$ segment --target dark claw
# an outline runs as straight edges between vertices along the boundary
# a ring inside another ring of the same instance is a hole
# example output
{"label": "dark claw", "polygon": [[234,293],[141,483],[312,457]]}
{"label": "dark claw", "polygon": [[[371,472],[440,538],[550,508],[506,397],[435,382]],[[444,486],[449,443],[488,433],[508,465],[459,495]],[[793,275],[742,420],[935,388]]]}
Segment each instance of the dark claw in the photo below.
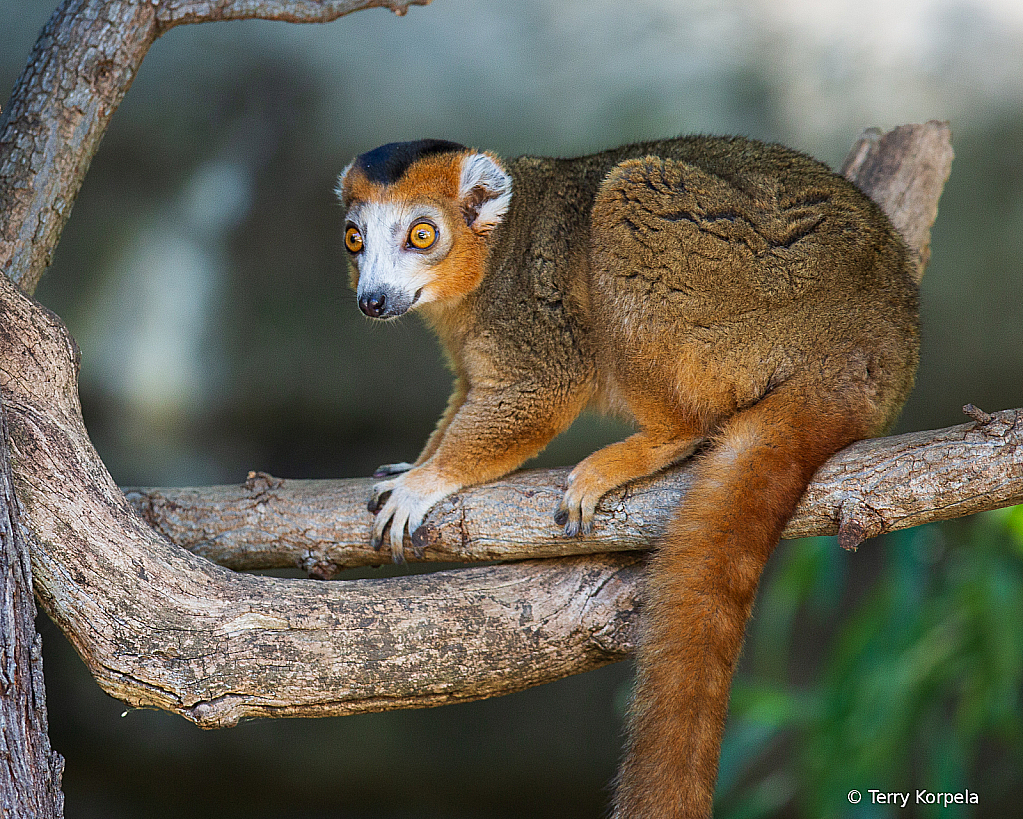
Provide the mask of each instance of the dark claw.
{"label": "dark claw", "polygon": [[410,536],[413,555],[418,559],[422,559],[429,540],[429,534],[426,523],[416,529]]}
{"label": "dark claw", "polygon": [[564,532],[567,537],[574,537],[579,534],[580,528],[580,524],[576,521],[571,521],[566,524],[564,528]]}
{"label": "dark claw", "polygon": [[382,546],[382,538],[374,534],[371,536],[370,543],[371,547],[376,551],[380,551]]}
{"label": "dark claw", "polygon": [[387,499],[391,495],[391,490],[388,490],[378,495],[375,495],[371,497],[367,504],[368,511],[374,514],[380,511]]}

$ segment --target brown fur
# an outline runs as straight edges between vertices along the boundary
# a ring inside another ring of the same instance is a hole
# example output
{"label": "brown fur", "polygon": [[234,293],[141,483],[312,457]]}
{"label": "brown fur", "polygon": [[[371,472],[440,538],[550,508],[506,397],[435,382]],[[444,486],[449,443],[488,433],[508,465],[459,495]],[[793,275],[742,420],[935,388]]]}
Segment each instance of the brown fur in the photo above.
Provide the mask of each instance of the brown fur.
{"label": "brown fur", "polygon": [[[696,465],[697,479],[651,560],[628,749],[615,796],[620,819],[662,819],[709,816],[730,682],[763,567],[814,471],[833,454],[856,439],[880,432],[891,423],[912,386],[918,351],[917,294],[904,245],[880,210],[844,179],[800,153],[747,140],[694,137],[634,145],[570,161],[523,157],[506,165],[513,180],[511,206],[499,228],[436,267],[440,298],[422,308],[442,339],[456,374],[456,388],[447,410],[412,471],[378,486],[373,503],[378,509],[388,492],[424,493],[438,484],[448,491],[501,476],[541,449],[588,403],[629,413],[640,428],[634,436],[590,455],[573,470],[557,519],[569,535],[591,527],[600,497],[614,487],[661,470],[706,445]],[[437,173],[456,154],[426,159],[389,190],[364,191],[356,180],[349,195],[450,197],[452,173]],[[465,222],[444,225],[463,239]]]}

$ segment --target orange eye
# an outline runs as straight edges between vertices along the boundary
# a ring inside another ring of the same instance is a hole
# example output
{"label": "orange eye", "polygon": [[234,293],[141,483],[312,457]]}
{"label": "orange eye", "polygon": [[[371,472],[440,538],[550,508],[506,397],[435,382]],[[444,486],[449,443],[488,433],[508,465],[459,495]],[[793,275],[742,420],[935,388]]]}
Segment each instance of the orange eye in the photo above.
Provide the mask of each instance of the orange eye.
{"label": "orange eye", "polygon": [[411,247],[422,250],[430,248],[435,242],[437,238],[437,228],[432,224],[426,221],[416,222],[411,229],[408,238],[408,243]]}
{"label": "orange eye", "polygon": [[353,254],[358,253],[363,249],[364,241],[360,232],[355,226],[349,225],[346,230],[344,239],[347,250]]}

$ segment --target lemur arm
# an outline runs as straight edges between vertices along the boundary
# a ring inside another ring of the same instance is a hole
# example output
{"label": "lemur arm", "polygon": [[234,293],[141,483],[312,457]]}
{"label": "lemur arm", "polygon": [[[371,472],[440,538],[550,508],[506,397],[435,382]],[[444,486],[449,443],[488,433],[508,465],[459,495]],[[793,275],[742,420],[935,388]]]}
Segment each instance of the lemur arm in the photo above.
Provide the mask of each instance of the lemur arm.
{"label": "lemur arm", "polygon": [[[440,500],[464,487],[484,483],[509,473],[540,451],[558,434],[568,427],[584,406],[587,398],[584,390],[552,391],[548,384],[519,383],[510,385],[468,386],[460,406],[442,420],[424,451],[434,450],[409,471],[375,484],[368,508],[376,514],[370,541],[376,549],[383,544],[385,529],[390,525],[389,540],[393,559],[402,561],[405,531],[412,533],[420,526],[427,511]],[[457,387],[451,404],[459,393]]]}

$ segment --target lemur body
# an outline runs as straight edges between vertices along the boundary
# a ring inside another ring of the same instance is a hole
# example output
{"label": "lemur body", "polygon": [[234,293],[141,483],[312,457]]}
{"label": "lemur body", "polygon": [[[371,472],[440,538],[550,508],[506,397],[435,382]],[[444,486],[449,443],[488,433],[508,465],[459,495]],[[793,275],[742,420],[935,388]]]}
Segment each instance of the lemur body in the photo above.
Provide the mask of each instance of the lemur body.
{"label": "lemur body", "polygon": [[555,519],[569,537],[592,526],[596,504],[606,492],[700,451],[695,480],[650,562],[627,751],[617,785],[616,810],[621,819],[709,816],[730,682],[763,567],[814,472],[833,454],[857,439],[880,433],[892,422],[912,386],[918,353],[917,294],[905,245],[880,210],[852,185],[813,159],[781,147],[735,138],[689,137],[627,146],[577,159],[520,158],[506,162],[446,141],[396,142],[356,158],[339,179],[352,277],[363,313],[389,319],[415,307],[435,327],[451,360],[456,384],[447,409],[415,464],[381,466],[369,508],[377,513],[371,540],[379,546],[388,527],[392,555],[401,559],[406,528],[413,533],[433,503],[459,489],[503,476],[539,451],[589,404],[630,416],[639,427],[635,435],[591,454],[573,469]]}

